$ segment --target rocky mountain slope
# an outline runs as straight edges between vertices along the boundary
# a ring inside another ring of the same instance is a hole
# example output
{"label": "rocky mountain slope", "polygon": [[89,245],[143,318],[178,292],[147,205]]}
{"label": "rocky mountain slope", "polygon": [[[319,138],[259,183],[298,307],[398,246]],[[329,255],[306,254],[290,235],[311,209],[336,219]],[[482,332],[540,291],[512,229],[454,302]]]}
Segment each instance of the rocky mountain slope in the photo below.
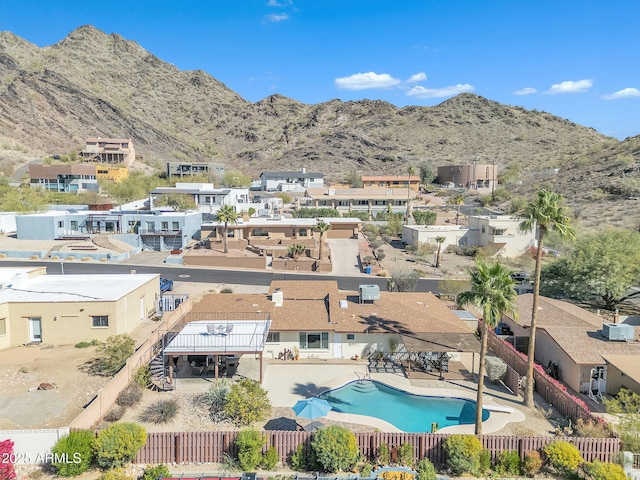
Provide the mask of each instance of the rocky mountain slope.
{"label": "rocky mountain slope", "polygon": [[504,105],[473,94],[462,94],[433,107],[398,107],[382,101],[343,102],[338,99],[310,106],[276,94],[256,103],[248,102],[204,71],[182,71],[150,54],[135,42],[84,25],[53,46],[40,48],[8,32],[0,32],[0,167],[8,173],[22,161],[39,155],[77,151],[89,136],[132,138],[141,162],[159,166],[171,160],[219,161],[255,177],[263,170],[305,168],[324,172],[334,182],[351,170],[364,174],[405,172],[407,165],[429,161],[433,166],[478,161],[482,163],[495,162],[500,171],[513,171],[508,187],[525,196],[538,185],[555,184],[573,203],[573,196],[581,194],[580,203],[592,191],[604,198],[625,196],[615,192],[616,177],[637,177],[639,137],[622,142],[548,113]]}

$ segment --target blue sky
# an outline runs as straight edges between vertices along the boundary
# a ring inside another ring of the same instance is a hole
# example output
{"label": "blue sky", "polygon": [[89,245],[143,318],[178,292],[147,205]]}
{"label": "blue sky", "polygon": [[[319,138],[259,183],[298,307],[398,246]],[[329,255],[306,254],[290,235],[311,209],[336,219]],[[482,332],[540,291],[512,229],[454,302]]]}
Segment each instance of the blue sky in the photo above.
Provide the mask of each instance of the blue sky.
{"label": "blue sky", "polygon": [[405,0],[152,0],[54,0],[0,0],[0,30],[8,30],[39,46],[53,45],[79,26],[88,24],[136,42],[153,54],[183,70],[202,69],[252,103],[276,92],[311,105],[337,98],[342,100],[381,99],[399,106],[413,105],[432,106],[466,90],[505,104],[546,111],[620,139],[640,134],[640,2],[636,0]]}

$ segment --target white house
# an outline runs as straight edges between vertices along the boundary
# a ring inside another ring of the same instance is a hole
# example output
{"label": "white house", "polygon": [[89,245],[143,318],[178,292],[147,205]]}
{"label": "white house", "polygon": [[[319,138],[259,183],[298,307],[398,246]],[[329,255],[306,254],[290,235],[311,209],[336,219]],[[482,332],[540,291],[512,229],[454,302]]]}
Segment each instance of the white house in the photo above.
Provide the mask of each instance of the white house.
{"label": "white house", "polygon": [[294,191],[303,192],[309,188],[322,188],[324,185],[324,174],[317,172],[306,172],[305,167],[298,171],[283,171],[263,172],[260,176],[262,191],[283,191],[281,192]]}

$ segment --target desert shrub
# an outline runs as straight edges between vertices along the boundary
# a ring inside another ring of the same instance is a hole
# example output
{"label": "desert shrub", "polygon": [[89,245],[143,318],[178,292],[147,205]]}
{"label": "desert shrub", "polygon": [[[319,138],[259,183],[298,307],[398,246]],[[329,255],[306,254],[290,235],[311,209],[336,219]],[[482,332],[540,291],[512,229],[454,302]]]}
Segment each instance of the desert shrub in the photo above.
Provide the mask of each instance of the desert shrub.
{"label": "desert shrub", "polygon": [[267,393],[258,382],[247,378],[244,378],[232,385],[227,396],[227,401],[224,407],[224,412],[231,421],[238,426],[247,426],[259,421],[265,420],[271,412],[271,405]]}
{"label": "desert shrub", "polygon": [[521,470],[520,465],[521,464],[520,457],[517,451],[506,451],[502,452],[499,452],[496,459],[496,464],[494,470],[497,474],[503,476],[507,475],[512,476],[517,476],[521,474]]}
{"label": "desert shrub", "polygon": [[229,294],[233,293],[233,289],[228,287],[221,289],[220,292],[222,294]]}
{"label": "desert shrub", "polygon": [[142,365],[136,369],[131,379],[132,383],[136,385],[142,389],[146,389],[152,387],[152,378],[150,369],[149,365]]}
{"label": "desert shrub", "polygon": [[362,227],[363,234],[365,232],[375,232],[376,236],[379,232],[379,230],[378,226],[372,223],[365,223]]}
{"label": "desert shrub", "polygon": [[436,480],[436,471],[434,466],[429,459],[425,458],[418,462],[416,467],[417,475],[417,480]]}
{"label": "desert shrub", "polygon": [[161,399],[147,406],[139,415],[139,420],[146,423],[161,424],[168,423],[174,419],[178,410],[178,402],[174,399]]}
{"label": "desert shrub", "polygon": [[339,470],[348,471],[357,463],[359,456],[359,450],[356,439],[355,434],[343,427],[337,426],[328,426],[317,431],[312,441],[312,446],[316,454],[317,461],[323,467],[325,471],[334,472]]}
{"label": "desert shrub", "polygon": [[357,218],[363,221],[368,221],[370,218],[369,213],[365,211],[352,211],[347,214],[351,218]]}
{"label": "desert shrub", "polygon": [[592,420],[584,420],[580,417],[575,424],[575,430],[577,435],[581,437],[592,438],[607,438],[611,437],[611,432],[606,424],[602,423]]}
{"label": "desert shrub", "polygon": [[140,478],[140,480],[157,480],[160,478],[170,477],[170,472],[167,466],[163,464],[159,464],[154,466],[146,468],[145,469],[143,474]]}
{"label": "desert shrub", "polygon": [[544,447],[544,452],[546,457],[552,467],[557,471],[562,474],[574,472],[583,461],[578,448],[574,445],[567,441],[559,440],[551,443]]}
{"label": "desert shrub", "polygon": [[370,264],[376,260],[374,256],[369,255],[362,258],[362,262],[366,264]]}
{"label": "desert shrub", "polygon": [[[365,478],[370,477],[371,473],[372,473],[373,467],[370,462],[365,462],[361,464],[358,470],[359,473],[361,478]],[[435,480],[435,476],[434,479],[418,479],[421,480]]]}
{"label": "desert shrub", "polygon": [[459,476],[463,474],[474,474],[479,471],[480,465],[480,455],[483,449],[481,441],[477,437],[472,435],[455,434],[448,437],[444,443],[444,447],[447,454],[447,464],[454,474]]}
{"label": "desert shrub", "polygon": [[382,442],[378,448],[377,457],[378,464],[383,466],[391,464],[390,463],[390,450],[388,446],[385,442]]}
{"label": "desert shrub", "polygon": [[94,448],[97,464],[103,468],[112,468],[119,467],[123,465],[134,458],[138,451],[146,442],[146,431],[140,426],[134,423],[115,423],[100,432],[94,442]]}
{"label": "desert shrub", "polygon": [[371,242],[371,246],[373,250],[377,250],[382,246],[384,242],[380,239],[376,239]]}
{"label": "desert shrub", "polygon": [[211,385],[206,393],[202,396],[202,400],[209,410],[212,419],[218,421],[223,421],[226,419],[226,415],[224,411],[230,389],[229,383],[225,379],[221,379],[216,381]]}
{"label": "desert shrub", "polygon": [[379,249],[376,253],[378,260],[381,261],[386,257],[386,255],[382,249]]}
{"label": "desert shrub", "polygon": [[622,466],[618,464],[610,463],[605,463],[595,460],[592,462],[588,462],[584,464],[584,471],[594,480],[629,480]]}
{"label": "desert shrub", "polygon": [[100,345],[99,341],[95,339],[94,339],[89,342],[83,341],[82,341],[75,344],[75,348],[88,348],[88,347]]}
{"label": "desert shrub", "polygon": [[125,408],[119,405],[115,405],[104,417],[104,420],[108,422],[115,422],[121,419],[125,412]]}
{"label": "desert shrub", "polygon": [[142,392],[141,388],[137,385],[133,384],[129,384],[125,389],[120,392],[116,400],[116,402],[118,405],[126,407],[135,405],[141,400],[142,396]]}
{"label": "desert shrub", "polygon": [[121,468],[114,468],[116,469],[111,469],[104,472],[98,477],[98,480],[133,480],[131,476],[126,475]]}
{"label": "desert shrub", "polygon": [[318,469],[318,464],[315,451],[309,443],[307,443],[298,445],[291,457],[291,466],[294,471],[313,471]]}
{"label": "desert shrub", "polygon": [[539,451],[531,451],[526,453],[521,465],[521,469],[523,474],[529,477],[533,477],[537,475],[541,468],[543,463]]}
{"label": "desert shrub", "polygon": [[397,454],[398,463],[405,466],[412,466],[414,461],[414,450],[412,444],[404,443],[399,446]]}
{"label": "desert shrub", "polygon": [[429,210],[414,210],[412,215],[416,224],[421,225],[435,225],[437,217],[437,212]]}
{"label": "desert shrub", "polygon": [[238,449],[238,458],[241,469],[245,471],[253,471],[260,463],[262,459],[262,450],[264,443],[264,439],[259,431],[251,429],[239,432],[235,442]]}
{"label": "desert shrub", "polygon": [[[69,461],[52,462],[58,476],[69,477],[80,475],[89,469],[93,460],[93,445],[95,438],[94,432],[87,430],[76,430],[61,438],[52,449],[52,453],[58,455],[61,459],[65,457]],[[0,478],[3,478],[0,473]]]}
{"label": "desert shrub", "polygon": [[272,444],[266,451],[262,456],[261,460],[260,465],[264,470],[273,470],[277,464],[279,460],[279,455],[276,448]]}
{"label": "desert shrub", "polygon": [[97,367],[100,372],[105,375],[113,375],[119,371],[125,364],[127,359],[134,353],[135,341],[128,335],[122,334],[108,337],[105,343],[98,346],[97,351],[98,356]]}

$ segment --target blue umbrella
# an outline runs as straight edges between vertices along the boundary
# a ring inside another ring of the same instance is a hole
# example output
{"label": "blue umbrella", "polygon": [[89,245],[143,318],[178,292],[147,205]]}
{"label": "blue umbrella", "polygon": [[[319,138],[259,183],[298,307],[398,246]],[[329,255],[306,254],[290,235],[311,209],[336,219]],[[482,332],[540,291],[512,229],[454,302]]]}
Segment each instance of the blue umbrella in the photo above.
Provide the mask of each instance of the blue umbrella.
{"label": "blue umbrella", "polygon": [[325,416],[332,408],[330,404],[326,400],[315,397],[311,397],[297,402],[292,408],[298,417],[305,418],[311,420]]}

